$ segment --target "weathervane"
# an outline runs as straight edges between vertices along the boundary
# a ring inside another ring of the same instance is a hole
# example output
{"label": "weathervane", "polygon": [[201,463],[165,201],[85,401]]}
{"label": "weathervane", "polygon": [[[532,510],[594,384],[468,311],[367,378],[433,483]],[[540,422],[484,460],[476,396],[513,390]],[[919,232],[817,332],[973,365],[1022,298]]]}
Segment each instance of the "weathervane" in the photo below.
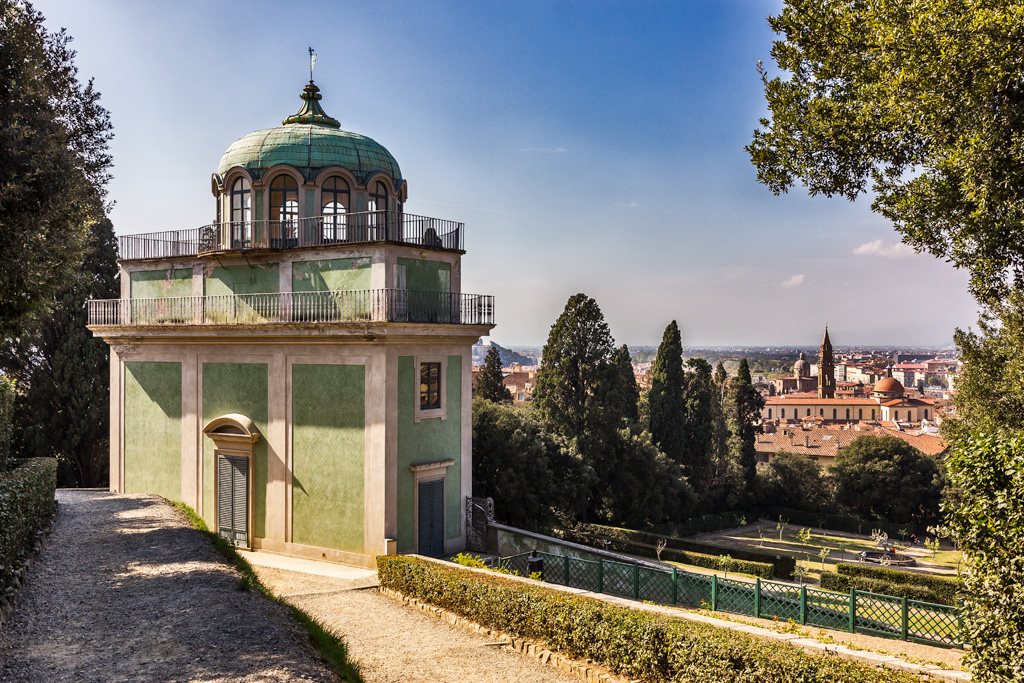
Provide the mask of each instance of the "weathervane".
{"label": "weathervane", "polygon": [[308,50],[310,57],[310,82],[314,81],[313,80],[313,70],[315,65],[316,59],[316,55],[314,50],[311,46]]}

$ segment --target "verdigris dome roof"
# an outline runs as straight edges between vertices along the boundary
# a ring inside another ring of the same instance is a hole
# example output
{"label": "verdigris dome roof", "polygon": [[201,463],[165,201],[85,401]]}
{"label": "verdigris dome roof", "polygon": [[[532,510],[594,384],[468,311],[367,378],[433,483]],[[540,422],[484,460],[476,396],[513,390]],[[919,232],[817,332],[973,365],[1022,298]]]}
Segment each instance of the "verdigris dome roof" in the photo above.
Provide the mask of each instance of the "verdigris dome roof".
{"label": "verdigris dome roof", "polygon": [[401,178],[401,172],[397,162],[387,149],[369,137],[341,130],[339,122],[327,115],[319,105],[319,88],[310,81],[302,92],[303,105],[298,113],[285,119],[282,126],[253,132],[234,142],[222,156],[217,173],[221,178],[233,167],[242,166],[257,180],[265,170],[277,164],[288,164],[299,170],[307,180],[312,180],[321,169],[328,166],[339,166],[352,172],[360,182],[364,182],[374,173],[383,172],[392,178],[397,186]]}

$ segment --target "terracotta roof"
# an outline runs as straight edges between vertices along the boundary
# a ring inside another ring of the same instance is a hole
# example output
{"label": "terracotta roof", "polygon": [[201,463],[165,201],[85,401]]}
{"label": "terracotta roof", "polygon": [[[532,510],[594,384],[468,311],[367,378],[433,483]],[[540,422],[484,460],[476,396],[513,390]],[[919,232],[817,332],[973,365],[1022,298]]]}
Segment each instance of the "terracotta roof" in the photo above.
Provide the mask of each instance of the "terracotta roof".
{"label": "terracotta roof", "polygon": [[841,406],[846,407],[858,405],[874,406],[878,405],[877,401],[869,398],[858,397],[856,398],[840,398],[826,399],[797,396],[793,394],[770,397],[766,399],[766,404],[779,405],[783,406],[790,405],[807,405],[811,404]]}
{"label": "terracotta roof", "polygon": [[819,457],[835,457],[839,449],[847,446],[857,438],[866,434],[894,436],[907,442],[927,455],[935,456],[944,452],[948,448],[940,437],[928,434],[909,434],[893,428],[883,428],[867,430],[849,430],[816,427],[809,429],[783,427],[775,433],[757,435],[756,452],[767,453],[790,452]]}

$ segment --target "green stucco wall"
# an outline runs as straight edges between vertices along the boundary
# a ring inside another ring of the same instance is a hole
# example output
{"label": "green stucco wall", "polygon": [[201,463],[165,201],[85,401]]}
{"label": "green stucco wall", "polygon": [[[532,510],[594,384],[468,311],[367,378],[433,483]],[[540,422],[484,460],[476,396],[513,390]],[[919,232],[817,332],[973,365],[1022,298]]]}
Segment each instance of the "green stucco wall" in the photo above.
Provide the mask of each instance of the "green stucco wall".
{"label": "green stucco wall", "polygon": [[292,539],[294,543],[360,553],[364,552],[365,367],[360,365],[295,364],[292,368],[292,410],[293,438]]}
{"label": "green stucco wall", "polygon": [[406,286],[409,291],[417,291],[446,292],[451,291],[451,264],[433,261],[404,258],[398,258],[397,263],[406,267]]}
{"label": "green stucco wall", "polygon": [[182,496],[181,469],[182,445],[182,364],[177,362],[125,362],[124,367],[124,475],[125,493],[145,493],[156,494],[172,500],[180,500]]}
{"label": "green stucco wall", "polygon": [[211,273],[205,277],[204,289],[206,296],[239,294],[274,293],[279,291],[279,273],[277,264],[256,264],[251,265],[220,266],[214,267]]}
{"label": "green stucco wall", "polygon": [[[265,537],[266,499],[268,468],[268,452],[266,438],[268,423],[268,365],[260,363],[204,363],[202,369],[202,428],[215,418],[228,413],[237,413],[249,417],[255,424],[262,437],[254,445],[253,481],[251,486],[253,499],[253,529],[256,537]],[[203,435],[203,516],[212,529],[214,524],[215,496],[214,486],[215,478],[214,444],[210,438]]]}
{"label": "green stucco wall", "polygon": [[462,360],[460,356],[447,356],[446,388],[446,419],[426,418],[415,424],[415,406],[419,398],[419,378],[415,374],[414,357],[399,357],[398,374],[397,496],[398,500],[398,552],[412,552],[416,550],[414,505],[415,497],[413,473],[409,469],[410,465],[454,458],[455,463],[446,469],[445,519],[446,539],[456,538],[461,534],[462,512],[461,467],[461,390]]}
{"label": "green stucco wall", "polygon": [[192,283],[193,273],[191,268],[178,268],[147,271],[135,271],[130,274],[130,298],[135,299],[141,298],[186,297],[192,295]]}
{"label": "green stucco wall", "polygon": [[353,258],[351,259],[338,259],[319,261],[297,261],[292,264],[293,279],[292,288],[294,292],[333,291],[371,289],[371,262],[369,258]]}

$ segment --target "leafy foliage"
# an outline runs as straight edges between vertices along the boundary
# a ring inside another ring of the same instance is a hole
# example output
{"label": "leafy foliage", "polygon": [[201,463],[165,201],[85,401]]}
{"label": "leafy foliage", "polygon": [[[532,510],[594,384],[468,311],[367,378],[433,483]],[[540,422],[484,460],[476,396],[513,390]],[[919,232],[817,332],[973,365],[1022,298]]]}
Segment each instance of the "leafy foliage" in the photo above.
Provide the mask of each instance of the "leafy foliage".
{"label": "leafy foliage", "polygon": [[944,507],[951,536],[964,552],[964,567],[962,571],[965,638],[974,646],[967,656],[973,679],[982,683],[1024,680],[1024,521],[1024,430],[975,428],[956,443],[949,462],[949,473],[959,497],[957,504]]}
{"label": "leafy foliage", "polygon": [[45,527],[55,512],[56,464],[55,460],[39,458],[22,461],[16,468],[9,472],[0,471],[0,588],[10,581],[18,559],[32,541],[36,534]]}
{"label": "leafy foliage", "polygon": [[589,659],[631,679],[701,683],[736,681],[798,680],[810,683],[861,683],[889,681],[910,683],[914,678],[902,672],[878,669],[838,658],[814,656],[792,646],[702,624],[617,606],[514,579],[506,578],[466,569],[448,567],[414,557],[381,556],[377,558],[380,585],[456,613],[482,625],[520,637],[544,641],[548,647],[572,658]]}
{"label": "leafy foliage", "polygon": [[105,486],[108,480],[109,360],[108,346],[103,340],[94,337],[86,327],[86,302],[90,299],[116,298],[119,294],[116,239],[110,221],[105,219],[91,225],[89,247],[82,265],[58,293],[45,320],[41,317],[16,341],[21,354],[16,363],[19,369],[21,393],[18,402],[18,451],[24,455],[58,458],[59,463],[58,480],[62,486]]}
{"label": "leafy foliage", "polygon": [[921,585],[909,583],[897,583],[866,576],[849,576],[833,572],[823,571],[820,575],[820,586],[824,589],[848,593],[852,589],[900,598],[904,597],[915,601],[956,606],[955,597],[953,602],[949,602],[931,588]]}
{"label": "leafy foliage", "polygon": [[508,389],[503,383],[503,376],[499,352],[497,348],[492,345],[486,354],[483,365],[477,374],[474,390],[474,397],[479,397],[490,401],[511,403],[513,399]]}
{"label": "leafy foliage", "polygon": [[942,481],[935,461],[901,439],[890,436],[862,435],[838,452],[832,471],[836,482],[836,501],[865,518],[881,518],[897,524],[912,522],[919,526],[937,522],[942,489]]}
{"label": "leafy foliage", "polygon": [[772,57],[784,74],[773,78],[761,70],[770,117],[763,120],[747,149],[762,182],[778,195],[801,179],[812,193],[853,199],[870,191],[874,197],[872,209],[892,221],[905,242],[971,271],[971,288],[980,299],[997,300],[1009,276],[1019,284],[1024,276],[1024,241],[1019,238],[1024,215],[1024,83],[1017,49],[1024,38],[1024,7],[1012,0],[924,0],[913,3],[865,3],[840,0],[787,0],[781,13],[768,21],[780,38],[773,46]]}
{"label": "leafy foliage", "polygon": [[0,252],[0,336],[17,332],[27,316],[44,308],[73,274],[85,251],[89,226],[103,217],[103,186],[109,176],[111,160],[106,148],[112,132],[108,113],[99,105],[99,95],[91,82],[81,85],[66,32],[47,33],[42,16],[25,0],[11,0],[0,4],[0,33],[3,37],[3,48],[0,52],[0,207],[0,226],[5,240]]}
{"label": "leafy foliage", "polygon": [[832,482],[819,463],[805,455],[785,452],[780,452],[772,456],[770,463],[758,469],[758,487],[763,501],[778,506],[812,511],[828,509],[833,505],[831,486]]}
{"label": "leafy foliage", "polygon": [[516,406],[501,404],[478,397],[473,400],[473,483],[475,496],[489,496],[494,498],[496,516],[502,521],[511,525],[534,529],[544,528],[553,523],[557,510],[575,510],[593,482],[595,475],[582,461],[563,450],[563,441],[544,430],[543,426],[534,416],[528,404]]}

